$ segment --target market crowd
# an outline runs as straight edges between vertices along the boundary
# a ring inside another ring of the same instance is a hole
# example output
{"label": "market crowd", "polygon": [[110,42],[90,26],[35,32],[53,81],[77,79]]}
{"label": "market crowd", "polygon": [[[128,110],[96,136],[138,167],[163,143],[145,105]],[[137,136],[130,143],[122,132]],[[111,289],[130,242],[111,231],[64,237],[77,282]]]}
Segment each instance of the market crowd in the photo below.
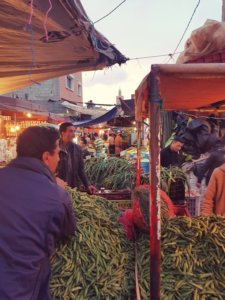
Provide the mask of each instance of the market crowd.
{"label": "market crowd", "polygon": [[[47,300],[52,299],[49,292],[50,266],[50,258],[59,242],[63,242],[75,231],[76,219],[72,209],[72,203],[64,187],[80,188],[80,184],[91,194],[95,193],[96,188],[90,184],[84,170],[84,158],[90,156],[89,145],[95,148],[95,157],[103,157],[111,154],[118,155],[123,148],[122,138],[119,131],[116,136],[112,135],[100,137],[97,133],[93,136],[84,135],[79,141],[80,146],[74,143],[75,129],[72,123],[62,123],[59,131],[51,127],[41,127],[37,126],[28,128],[20,135],[17,141],[17,157],[4,168],[0,170],[0,234],[1,238],[0,243],[0,300],[26,300],[30,299]],[[213,153],[206,162],[204,168],[208,169],[210,173],[207,190],[202,205],[201,211],[202,215],[219,214],[225,214],[225,150],[221,149]],[[185,143],[181,138],[175,138],[170,145],[161,151],[161,162],[163,167],[176,166],[181,166],[184,159],[182,150]],[[184,196],[184,183],[179,180],[172,185],[171,199],[175,202]],[[200,181],[203,175],[199,176]]]}
{"label": "market crowd", "polygon": [[[0,202],[1,206],[0,217],[0,233],[1,237],[0,246],[0,300],[26,300],[30,299],[47,300],[52,298],[49,292],[50,266],[50,258],[59,242],[64,242],[76,229],[76,218],[72,209],[72,203],[65,189],[66,186],[79,189],[83,187],[88,193],[92,194],[96,192],[96,188],[90,184],[84,170],[84,158],[89,156],[104,157],[108,155],[118,155],[124,146],[120,132],[102,138],[96,133],[90,138],[87,134],[81,138],[78,145],[73,142],[75,137],[75,129],[72,123],[63,123],[58,130],[52,127],[46,127],[36,126],[25,129],[18,138],[16,147],[17,157],[6,166],[0,170]],[[87,151],[90,144],[94,150],[94,154]]]}

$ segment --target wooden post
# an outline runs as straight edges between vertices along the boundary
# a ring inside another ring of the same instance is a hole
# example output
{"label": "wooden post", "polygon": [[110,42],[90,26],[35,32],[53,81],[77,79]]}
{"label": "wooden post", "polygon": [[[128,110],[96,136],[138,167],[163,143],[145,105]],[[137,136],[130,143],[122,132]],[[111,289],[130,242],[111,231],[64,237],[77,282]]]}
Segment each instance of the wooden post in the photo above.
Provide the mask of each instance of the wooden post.
{"label": "wooden post", "polygon": [[153,65],[150,78],[150,122],[150,149],[151,161],[150,184],[151,188],[150,193],[150,300],[160,300],[160,270],[161,252],[160,248],[161,230],[161,223],[160,212],[161,208],[160,197],[160,116],[161,102],[159,90],[159,79],[157,66]]}

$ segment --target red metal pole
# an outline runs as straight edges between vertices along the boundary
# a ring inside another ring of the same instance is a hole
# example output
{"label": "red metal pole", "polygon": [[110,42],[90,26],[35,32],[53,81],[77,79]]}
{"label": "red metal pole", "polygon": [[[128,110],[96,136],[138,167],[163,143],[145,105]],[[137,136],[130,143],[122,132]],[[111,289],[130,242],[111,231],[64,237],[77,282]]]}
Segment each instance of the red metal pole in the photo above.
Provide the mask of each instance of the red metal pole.
{"label": "red metal pole", "polygon": [[150,300],[160,300],[160,265],[161,255],[160,244],[161,232],[160,209],[161,208],[160,201],[160,112],[161,104],[159,83],[159,79],[157,67],[153,65],[150,78],[150,144],[151,169],[150,170],[150,184],[151,188],[150,193]]}
{"label": "red metal pole", "polygon": [[137,153],[136,170],[136,187],[140,186],[141,169],[141,122],[137,122]]}

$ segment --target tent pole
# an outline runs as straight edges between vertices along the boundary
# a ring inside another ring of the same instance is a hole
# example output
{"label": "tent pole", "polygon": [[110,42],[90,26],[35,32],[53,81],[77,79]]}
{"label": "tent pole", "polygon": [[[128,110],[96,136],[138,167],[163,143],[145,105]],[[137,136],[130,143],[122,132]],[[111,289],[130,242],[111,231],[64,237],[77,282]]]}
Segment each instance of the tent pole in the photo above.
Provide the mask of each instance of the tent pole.
{"label": "tent pole", "polygon": [[150,299],[160,300],[160,265],[161,255],[160,244],[161,232],[160,209],[161,208],[160,201],[160,111],[161,107],[160,90],[159,83],[160,83],[157,66],[153,65],[150,78],[150,122],[150,154],[151,159],[150,184],[151,188],[150,193],[150,256]]}
{"label": "tent pole", "polygon": [[137,167],[136,172],[136,187],[140,186],[141,169],[141,126],[142,126],[141,122],[137,122],[137,158],[136,169]]}

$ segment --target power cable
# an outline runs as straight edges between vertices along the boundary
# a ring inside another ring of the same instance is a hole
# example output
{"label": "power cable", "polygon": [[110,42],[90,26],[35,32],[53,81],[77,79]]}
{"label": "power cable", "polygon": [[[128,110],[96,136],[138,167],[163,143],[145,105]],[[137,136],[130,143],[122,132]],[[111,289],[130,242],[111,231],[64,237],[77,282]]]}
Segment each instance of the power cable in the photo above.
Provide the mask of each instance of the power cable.
{"label": "power cable", "polygon": [[101,21],[109,16],[115,11],[124,3],[127,1],[125,0],[123,1],[118,5],[111,11],[107,14],[102,17],[93,23],[94,24],[95,24]]}
{"label": "power cable", "polygon": [[172,55],[167,62],[168,64],[169,62],[173,57],[173,56],[179,47],[188,29],[195,14],[200,4],[201,0],[198,0],[196,7],[195,7],[190,19],[189,20],[189,21],[179,41]]}
{"label": "power cable", "polygon": [[182,52],[177,52],[172,54],[168,53],[170,54],[165,54],[153,55],[141,57],[131,58],[127,60],[129,61],[134,60],[147,59],[154,58],[167,57],[167,56],[171,57],[173,55],[179,54]]}

